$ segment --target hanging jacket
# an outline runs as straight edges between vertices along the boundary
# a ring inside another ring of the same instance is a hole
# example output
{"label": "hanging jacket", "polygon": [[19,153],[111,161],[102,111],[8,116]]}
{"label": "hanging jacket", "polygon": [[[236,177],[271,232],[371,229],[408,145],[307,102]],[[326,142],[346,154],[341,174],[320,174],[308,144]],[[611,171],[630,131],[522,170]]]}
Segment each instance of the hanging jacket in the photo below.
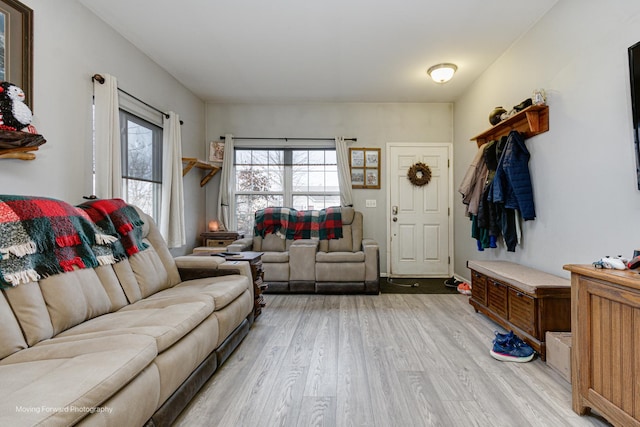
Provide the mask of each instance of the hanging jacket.
{"label": "hanging jacket", "polygon": [[485,180],[488,172],[484,157],[485,144],[479,148],[462,181],[459,188],[459,192],[463,198],[463,204],[465,204],[465,215],[468,216],[477,214],[483,186]]}
{"label": "hanging jacket", "polygon": [[489,200],[488,195],[497,168],[498,162],[497,150],[500,143],[499,141],[491,141],[485,144],[484,156],[488,171],[487,177],[483,186],[482,195],[478,209],[477,219],[479,227],[487,229],[490,231],[490,235],[497,236],[499,235],[499,220],[496,214],[495,204]]}
{"label": "hanging jacket", "polygon": [[521,216],[525,221],[535,219],[535,210],[531,180],[528,164],[531,155],[526,147],[524,139],[518,131],[511,131],[508,136],[504,150],[500,159],[492,185],[492,190],[489,196],[494,203],[502,203],[506,208],[519,210]]}

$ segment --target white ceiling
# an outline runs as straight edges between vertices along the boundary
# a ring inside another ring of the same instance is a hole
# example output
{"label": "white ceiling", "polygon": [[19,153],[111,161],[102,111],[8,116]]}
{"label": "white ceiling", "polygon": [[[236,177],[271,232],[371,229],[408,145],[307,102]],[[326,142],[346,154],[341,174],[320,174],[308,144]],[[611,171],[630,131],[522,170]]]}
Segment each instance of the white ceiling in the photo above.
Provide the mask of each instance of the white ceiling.
{"label": "white ceiling", "polygon": [[[276,0],[269,1],[253,0],[78,0],[86,6],[203,100],[209,102],[450,102],[455,100],[473,81],[552,7],[558,0]],[[456,63],[459,71],[449,83],[439,85],[427,78],[426,69],[440,62]]]}

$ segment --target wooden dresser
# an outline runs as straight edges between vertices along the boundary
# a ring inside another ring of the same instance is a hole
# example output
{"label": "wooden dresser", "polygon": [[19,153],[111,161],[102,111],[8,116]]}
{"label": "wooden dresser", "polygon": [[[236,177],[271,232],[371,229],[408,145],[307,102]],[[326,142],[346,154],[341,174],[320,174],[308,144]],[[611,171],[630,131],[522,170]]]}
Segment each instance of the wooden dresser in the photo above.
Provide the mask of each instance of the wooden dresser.
{"label": "wooden dresser", "polygon": [[233,243],[234,241],[243,237],[243,235],[238,233],[234,231],[210,231],[208,232],[204,232],[200,234],[203,241],[203,246],[208,247],[225,247]]}
{"label": "wooden dresser", "polygon": [[594,409],[615,425],[624,426],[640,426],[640,274],[635,270],[623,270],[597,269],[590,265],[565,265],[564,269],[571,272],[572,294],[572,399],[574,411],[582,415]]}

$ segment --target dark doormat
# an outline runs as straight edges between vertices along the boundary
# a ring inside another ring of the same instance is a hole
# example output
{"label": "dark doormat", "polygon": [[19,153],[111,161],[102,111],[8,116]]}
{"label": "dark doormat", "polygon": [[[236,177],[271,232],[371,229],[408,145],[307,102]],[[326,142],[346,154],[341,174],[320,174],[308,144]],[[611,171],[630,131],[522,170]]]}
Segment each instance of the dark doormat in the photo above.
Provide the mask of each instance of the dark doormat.
{"label": "dark doormat", "polygon": [[381,293],[396,294],[459,294],[456,288],[448,287],[443,283],[448,279],[446,278],[387,278],[381,277],[380,280]]}

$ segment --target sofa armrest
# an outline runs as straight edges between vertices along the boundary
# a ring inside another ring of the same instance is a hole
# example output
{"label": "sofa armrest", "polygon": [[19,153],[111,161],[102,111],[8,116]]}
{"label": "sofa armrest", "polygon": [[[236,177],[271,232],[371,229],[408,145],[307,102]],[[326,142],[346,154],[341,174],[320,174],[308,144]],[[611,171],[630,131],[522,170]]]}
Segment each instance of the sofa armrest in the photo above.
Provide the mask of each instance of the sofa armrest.
{"label": "sofa armrest", "polygon": [[253,246],[253,237],[246,237],[248,238],[239,239],[235,241],[227,247],[227,251],[234,252],[251,251]]}
{"label": "sofa armrest", "polygon": [[[206,255],[200,256],[188,255],[176,257],[175,261],[182,281],[236,274],[244,276],[248,278],[250,283],[253,283],[251,268],[247,261],[226,261],[224,257],[213,254],[208,256]],[[253,286],[250,286],[251,293],[253,294]]]}
{"label": "sofa armrest", "polygon": [[231,273],[221,271],[219,266],[225,262],[224,257],[205,255],[186,255],[174,258],[182,281],[191,280],[201,278],[218,276]]}
{"label": "sofa armrest", "polygon": [[367,238],[363,238],[362,243],[362,249],[365,255],[365,281],[370,282],[379,281],[379,245],[375,240]]}
{"label": "sofa armrest", "polygon": [[289,248],[289,255],[290,281],[315,281],[315,265],[316,255],[318,248],[320,242],[316,239],[300,239],[298,240],[294,240]]}
{"label": "sofa armrest", "polygon": [[254,297],[254,281],[250,264],[248,261],[240,261],[230,260],[226,261],[219,266],[220,271],[224,274],[237,274],[242,275],[248,278],[249,283],[249,287],[251,294],[252,300]]}

